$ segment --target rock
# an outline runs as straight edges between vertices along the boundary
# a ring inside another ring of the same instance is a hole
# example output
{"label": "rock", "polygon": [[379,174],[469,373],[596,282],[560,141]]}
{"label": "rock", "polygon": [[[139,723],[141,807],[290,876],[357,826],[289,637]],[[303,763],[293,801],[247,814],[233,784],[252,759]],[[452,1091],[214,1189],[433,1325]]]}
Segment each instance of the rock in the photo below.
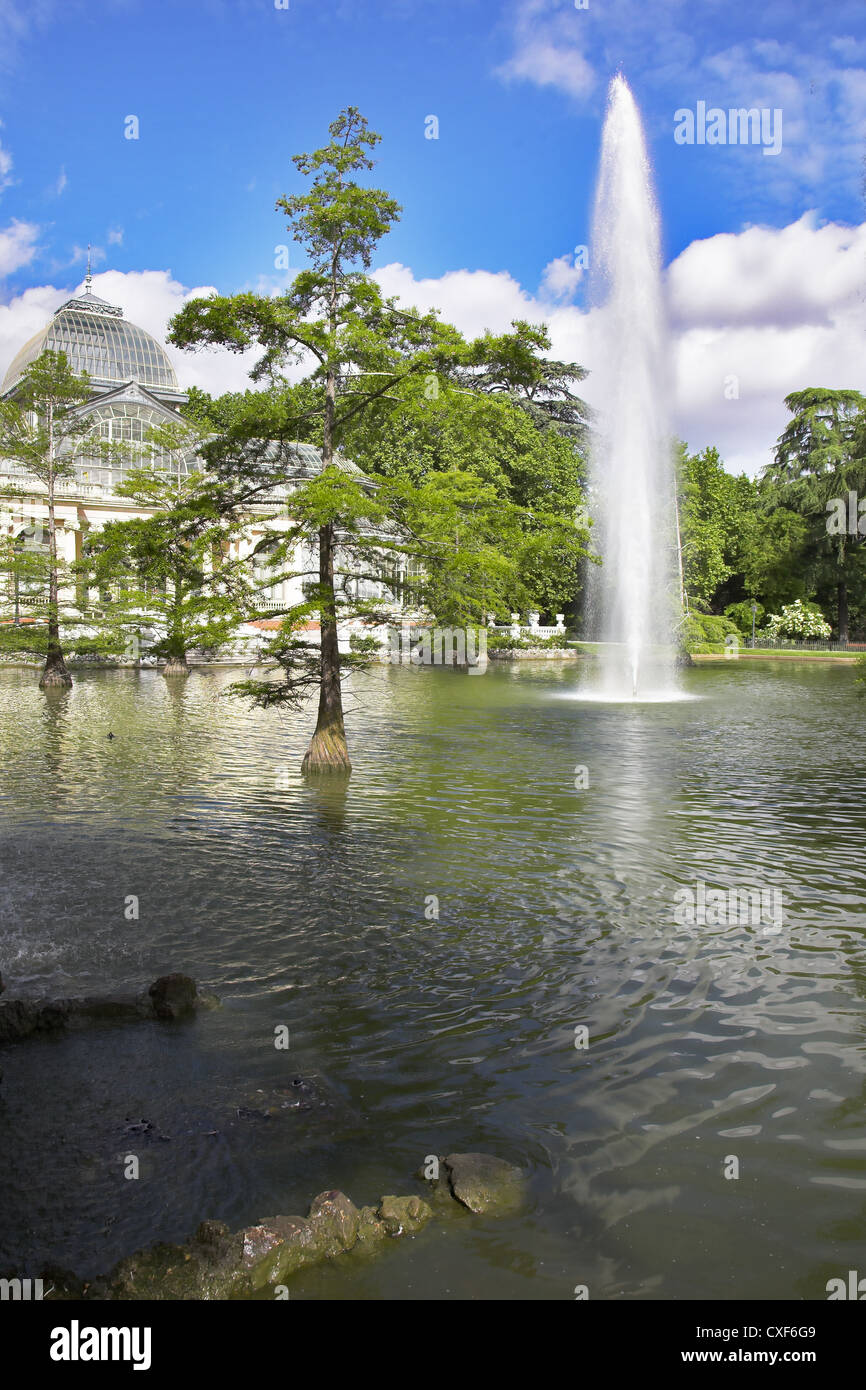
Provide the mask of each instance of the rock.
{"label": "rock", "polygon": [[214,1220],[206,1220],[201,1222],[194,1236],[194,1240],[201,1245],[219,1247],[223,1240],[229,1233],[229,1228],[225,1223]]}
{"label": "rock", "polygon": [[371,1206],[363,1206],[360,1211],[359,1217],[358,1240],[358,1246],[369,1246],[385,1238],[388,1233],[384,1223],[379,1219],[375,1208]]}
{"label": "rock", "polygon": [[384,1196],[379,1205],[377,1214],[388,1235],[412,1234],[421,1229],[433,1216],[432,1209],[424,1200],[417,1196],[404,1197]]}
{"label": "rock", "polygon": [[42,1004],[37,1001],[23,1000],[10,1000],[0,1003],[0,1045],[16,1042],[36,1032],[47,1032],[62,1028],[67,1023],[70,1011],[68,1001],[54,1001]]}
{"label": "rock", "polygon": [[357,1241],[360,1221],[360,1213],[352,1201],[343,1193],[336,1189],[319,1194],[312,1202],[308,1215],[308,1221],[315,1231],[320,1245],[330,1255],[351,1249]]}
{"label": "rock", "polygon": [[524,1201],[524,1182],[520,1170],[501,1159],[481,1153],[450,1154],[443,1160],[454,1197],[476,1214],[503,1215],[518,1210]]}
{"label": "rock", "polygon": [[160,1019],[177,1019],[190,1016],[194,1013],[196,1005],[196,986],[194,980],[182,974],[175,973],[158,978],[150,987],[148,991],[155,1016]]}
{"label": "rock", "polygon": [[16,1000],[0,1001],[0,1046],[20,1040],[34,1033],[54,1031],[75,1024],[93,1022],[134,1022],[144,1018],[170,1020],[187,1017],[200,1007],[209,1008],[218,1006],[219,1000],[212,994],[197,994],[195,981],[179,973],[159,978],[145,993],[79,997],[57,1000]]}
{"label": "rock", "polygon": [[234,1106],[239,1118],[273,1118],[281,1116],[284,1112],[307,1111],[326,1108],[329,1104],[326,1094],[318,1083],[310,1078],[295,1077],[289,1084],[268,1090],[260,1088],[244,1092],[242,1098],[245,1103]]}
{"label": "rock", "polygon": [[[224,1300],[255,1297],[282,1283],[297,1270],[357,1247],[370,1254],[385,1238],[418,1232],[435,1214],[420,1196],[383,1196],[377,1208],[368,1205],[359,1210],[341,1190],[326,1190],[313,1199],[306,1218],[290,1215],[269,1217],[232,1234],[223,1221],[204,1220],[185,1246],[160,1243],[120,1261],[108,1276],[82,1284],[64,1270],[56,1291],[56,1297],[106,1300]],[[517,1168],[485,1154],[454,1155],[444,1160],[456,1198],[475,1211],[500,1211],[522,1195],[522,1176]]]}
{"label": "rock", "polygon": [[256,1226],[247,1228],[241,1232],[242,1250],[241,1266],[247,1277],[250,1289],[256,1290],[285,1281],[288,1276],[304,1266],[325,1257],[324,1253],[319,1247],[319,1237],[309,1221],[297,1216],[277,1216],[264,1220]]}

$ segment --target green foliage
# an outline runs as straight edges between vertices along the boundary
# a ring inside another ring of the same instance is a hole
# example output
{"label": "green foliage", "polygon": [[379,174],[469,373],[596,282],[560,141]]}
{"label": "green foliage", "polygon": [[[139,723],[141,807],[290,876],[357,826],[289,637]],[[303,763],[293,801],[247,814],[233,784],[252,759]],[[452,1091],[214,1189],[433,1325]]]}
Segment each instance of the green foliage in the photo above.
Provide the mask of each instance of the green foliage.
{"label": "green foliage", "polygon": [[517,638],[513,637],[509,632],[487,628],[487,651],[526,650],[544,649],[559,650],[567,649],[569,643],[567,633],[555,633],[547,637],[534,639],[523,634]]}
{"label": "green foliage", "polygon": [[102,644],[113,649],[135,639],[142,654],[183,661],[192,647],[215,653],[232,639],[239,624],[255,612],[255,588],[248,563],[230,556],[231,544],[240,534],[243,518],[226,505],[223,490],[198,471],[184,476],[182,467],[196,450],[197,436],[190,428],[173,424],[150,431],[147,443],[163,464],[130,470],[117,492],[154,511],[156,515],[109,522],[86,537],[84,558],[78,568],[79,578],[100,595],[90,610]]}
{"label": "green foliage", "polygon": [[[462,626],[483,620],[487,612],[537,605],[549,611],[574,595],[587,535],[573,523],[582,494],[579,444],[589,412],[572,388],[584,375],[582,367],[550,361],[548,330],[517,321],[509,332],[466,342],[451,325],[385,298],[368,273],[376,246],[399,216],[400,208],[385,192],[357,181],[374,165],[370,154],[379,140],[356,108],[348,106],[330,127],[330,144],[293,162],[311,181],[307,192],[278,199],[308,262],[282,296],[237,295],[190,302],[173,320],[169,339],[182,348],[220,345],[239,352],[255,345],[261,353],[251,375],[261,389],[213,401],[196,392],[186,415],[213,435],[201,450],[211,473],[241,506],[267,499],[274,486],[292,485],[290,528],[263,541],[276,560],[288,561],[290,549],[301,539],[319,558],[319,575],[304,575],[306,601],[287,607],[283,631],[267,648],[277,680],[242,683],[235,689],[261,703],[296,703],[312,689],[314,652],[299,635],[301,624],[315,613],[321,618],[321,677],[333,710],[339,698],[339,666],[363,659],[360,649],[337,658],[335,624],[352,616],[386,623],[392,616],[375,602],[357,598],[357,579],[392,582],[388,573],[411,567],[411,600],[440,622]],[[310,441],[322,449],[322,476],[293,487],[292,440]],[[287,369],[301,362],[311,370],[300,384],[286,381]],[[363,471],[356,477],[341,464],[344,449]]]}
{"label": "green foliage", "polygon": [[[751,602],[742,601],[725,607],[724,616],[734,623],[742,636],[751,638],[753,619]],[[765,613],[764,606],[756,602],[754,620],[756,630],[762,625]]]}
{"label": "green foliage", "polygon": [[686,619],[682,630],[682,641],[688,652],[712,651],[724,646],[726,638],[731,635],[740,636],[740,631],[736,623],[726,616],[699,613],[692,611]]}
{"label": "green foliage", "polygon": [[735,570],[744,514],[754,502],[754,487],[746,478],[736,478],[726,472],[716,448],[709,448],[690,456],[683,445],[679,445],[678,477],[681,547],[685,590],[691,602],[701,606],[710,603],[719,589]]}

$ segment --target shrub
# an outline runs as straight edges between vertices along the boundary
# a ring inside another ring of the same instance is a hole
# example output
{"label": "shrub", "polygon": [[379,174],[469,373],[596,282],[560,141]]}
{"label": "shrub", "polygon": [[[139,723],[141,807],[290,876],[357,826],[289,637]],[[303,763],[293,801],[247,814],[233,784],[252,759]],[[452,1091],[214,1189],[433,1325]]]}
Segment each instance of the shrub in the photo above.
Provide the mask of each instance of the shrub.
{"label": "shrub", "polygon": [[364,656],[372,656],[380,651],[382,644],[374,635],[365,635],[353,632],[349,635],[349,644],[351,652]]}
{"label": "shrub", "polygon": [[804,604],[799,598],[793,603],[782,608],[781,613],[770,615],[764,630],[765,636],[771,639],[783,638],[826,639],[831,636],[831,628],[817,605],[809,603]]}
{"label": "shrub", "polygon": [[[724,615],[735,623],[741,635],[751,639],[752,625],[752,610],[750,601],[743,601],[726,606],[724,610]],[[760,628],[764,621],[766,613],[762,604],[756,603],[755,624],[756,628]]]}
{"label": "shrub", "polygon": [[685,621],[684,630],[684,644],[687,651],[711,650],[718,647],[724,647],[726,637],[732,634],[740,638],[740,631],[736,623],[726,616],[691,612]]}

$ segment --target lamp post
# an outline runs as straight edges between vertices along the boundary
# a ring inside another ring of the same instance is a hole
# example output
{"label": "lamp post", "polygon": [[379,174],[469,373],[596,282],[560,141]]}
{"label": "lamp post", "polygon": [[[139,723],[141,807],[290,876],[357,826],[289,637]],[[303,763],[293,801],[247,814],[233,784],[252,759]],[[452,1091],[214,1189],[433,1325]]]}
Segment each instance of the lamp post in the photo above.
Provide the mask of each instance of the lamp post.
{"label": "lamp post", "polygon": [[757,605],[753,598],[751,605],[752,619],[752,635],[751,646],[753,650],[755,647],[755,634],[756,612]]}

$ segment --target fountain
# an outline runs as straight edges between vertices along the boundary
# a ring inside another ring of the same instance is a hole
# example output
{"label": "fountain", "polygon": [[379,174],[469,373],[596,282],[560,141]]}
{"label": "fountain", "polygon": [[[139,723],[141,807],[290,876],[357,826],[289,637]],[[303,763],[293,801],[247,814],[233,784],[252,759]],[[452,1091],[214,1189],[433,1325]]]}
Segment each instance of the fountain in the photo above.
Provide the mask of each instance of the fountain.
{"label": "fountain", "polygon": [[613,700],[675,698],[673,630],[680,603],[675,574],[674,476],[668,418],[668,379],[670,356],[662,294],[659,218],[639,110],[625,78],[618,74],[610,84],[594,210],[592,249],[593,335],[598,351],[594,372],[599,429],[592,449],[590,503],[594,521],[593,541],[604,562],[590,574],[588,616],[591,635],[603,643],[594,697]]}

